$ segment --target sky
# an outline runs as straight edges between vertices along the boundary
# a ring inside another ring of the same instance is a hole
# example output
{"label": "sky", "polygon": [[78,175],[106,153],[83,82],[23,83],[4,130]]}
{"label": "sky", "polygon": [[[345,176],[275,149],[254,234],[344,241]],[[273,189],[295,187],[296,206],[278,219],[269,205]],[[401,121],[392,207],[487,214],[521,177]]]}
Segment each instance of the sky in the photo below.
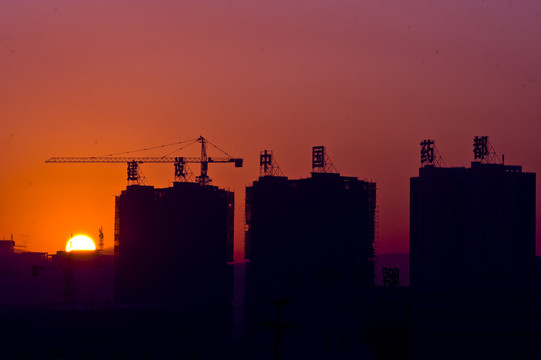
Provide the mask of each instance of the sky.
{"label": "sky", "polygon": [[[239,169],[229,164],[211,164],[208,171],[215,185],[236,191],[236,256],[242,256],[244,188],[259,176],[259,151],[271,149],[283,173],[291,178],[308,177],[311,170],[311,146],[325,145],[334,165],[341,174],[376,181],[379,212],[378,253],[407,252],[409,245],[409,178],[419,173],[419,140],[433,138],[447,166],[468,166],[473,159],[473,137],[486,134],[498,154],[505,154],[506,164],[522,165],[527,172],[541,173],[541,2],[534,0],[365,0],[181,1],[163,0],[153,1],[1,0],[0,5],[0,239],[12,235],[22,250],[55,252],[63,249],[72,234],[86,234],[98,241],[98,228],[103,227],[105,247],[113,246],[114,198],[127,185],[125,164],[45,164],[51,156],[98,156],[193,139],[201,134],[233,156],[245,158],[245,166]],[[143,164],[142,169],[150,184],[164,188],[173,182],[173,165]],[[182,150],[183,156],[199,156],[196,145]],[[541,224],[540,197],[536,201],[538,229]],[[541,250],[541,238],[537,230],[537,247]],[[210,156],[221,155],[209,148]]]}

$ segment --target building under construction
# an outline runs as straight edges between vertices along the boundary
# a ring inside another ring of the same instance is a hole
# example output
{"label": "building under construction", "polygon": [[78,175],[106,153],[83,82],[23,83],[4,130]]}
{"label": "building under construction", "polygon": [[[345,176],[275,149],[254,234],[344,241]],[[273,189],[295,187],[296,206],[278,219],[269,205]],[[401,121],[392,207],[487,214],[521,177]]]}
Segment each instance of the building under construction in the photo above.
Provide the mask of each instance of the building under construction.
{"label": "building under construction", "polygon": [[291,180],[284,176],[276,176],[272,168],[272,161],[267,152],[261,156],[262,176],[250,186],[246,188],[246,213],[245,256],[250,262],[250,271],[258,277],[259,281],[268,284],[286,278],[290,281],[310,282],[331,280],[350,281],[358,284],[373,285],[373,267],[376,199],[376,184],[330,171],[332,166],[325,157],[324,147],[314,147],[311,176],[305,179]]}
{"label": "building under construction", "polygon": [[234,193],[209,185],[175,182],[173,187],[158,189],[151,186],[133,185],[126,188],[116,199],[115,230],[115,251],[116,269],[115,284],[116,300],[123,303],[172,303],[190,306],[209,304],[227,304],[231,302],[232,286],[232,273],[227,263],[233,259],[233,243]]}
{"label": "building under construction", "polygon": [[363,181],[353,177],[346,177],[331,173],[312,173],[310,178],[295,180],[291,180],[286,177],[263,176],[251,186],[246,188],[246,234],[245,251],[249,264],[250,272],[257,273],[259,280],[266,284],[273,283],[278,280],[310,282],[332,280],[350,281],[365,285],[373,285],[374,229],[375,197],[375,183]]}
{"label": "building under construction", "polygon": [[[246,315],[249,334],[257,356],[267,356],[272,353],[272,336],[261,329],[261,324],[278,327],[282,326],[276,318],[277,310],[285,323],[295,324],[304,328],[346,329],[347,336],[358,340],[361,336],[358,318],[352,315],[345,319],[336,320],[334,310],[345,304],[354,304],[357,308],[364,289],[372,286],[374,281],[374,249],[376,194],[376,184],[351,177],[342,176],[334,170],[326,157],[324,147],[314,147],[313,152],[313,170],[309,178],[293,180],[279,174],[270,152],[261,153],[261,177],[246,189],[246,214],[245,255],[247,260]],[[290,335],[280,335],[284,347],[283,351],[293,358],[309,357],[318,354],[296,353],[299,349],[325,351],[312,343],[324,344],[326,336],[338,336],[336,330],[330,330],[334,335],[321,331],[314,333],[307,333],[291,330]],[[321,323],[323,314],[329,310],[328,322]],[[330,309],[326,304],[334,304]],[[303,344],[304,340],[313,344]]]}

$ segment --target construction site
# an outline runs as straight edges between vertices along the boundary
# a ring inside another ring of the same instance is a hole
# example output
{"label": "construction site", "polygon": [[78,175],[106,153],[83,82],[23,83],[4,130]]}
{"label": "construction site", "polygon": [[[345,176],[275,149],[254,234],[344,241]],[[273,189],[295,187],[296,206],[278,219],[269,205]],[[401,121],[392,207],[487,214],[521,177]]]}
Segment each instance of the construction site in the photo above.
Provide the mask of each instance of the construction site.
{"label": "construction site", "polygon": [[[441,358],[450,352],[461,358],[490,357],[496,348],[506,358],[540,354],[541,328],[532,321],[539,317],[538,302],[541,297],[541,260],[535,256],[535,173],[523,172],[521,166],[506,165],[484,136],[474,138],[474,160],[469,167],[447,167],[433,140],[421,140],[419,176],[410,178],[410,247],[411,287],[402,286],[399,268],[382,268],[383,286],[375,284],[375,269],[378,211],[376,182],[339,174],[324,146],[313,146],[309,177],[292,180],[284,175],[273,152],[266,149],[259,154],[260,176],[245,188],[245,261],[232,263],[234,250],[235,193],[212,185],[207,166],[216,162],[241,167],[244,159],[230,156],[212,157],[207,155],[208,140],[200,136],[189,143],[201,145],[201,157],[147,157],[125,156],[50,158],[50,163],[127,163],[127,186],[115,199],[114,252],[105,253],[101,237],[99,250],[46,253],[19,251],[13,239],[0,240],[0,272],[2,319],[6,329],[0,335],[10,343],[8,358],[76,358],[179,358],[336,359]],[[174,163],[175,183],[161,189],[147,184],[139,166],[145,162]],[[201,172],[195,177],[187,164],[198,164]],[[37,345],[27,350],[24,338]],[[93,338],[93,346],[77,339]]]}
{"label": "construction site", "polygon": [[[264,352],[273,353],[272,338],[266,331],[252,331],[253,326],[274,317],[276,302],[294,303],[288,311],[298,323],[314,321],[316,312],[321,312],[329,302],[333,310],[344,304],[359,303],[364,291],[374,286],[374,248],[376,229],[376,183],[352,177],[341,176],[333,166],[325,147],[317,146],[312,148],[312,170],[309,178],[293,180],[283,176],[271,150],[262,151],[260,157],[260,178],[246,187],[245,208],[245,242],[246,278],[233,275],[235,194],[213,185],[208,173],[209,164],[220,163],[241,167],[244,159],[230,156],[201,136],[197,139],[173,144],[181,149],[193,144],[200,144],[201,157],[165,156],[134,156],[129,152],[99,157],[51,157],[46,163],[127,164],[127,186],[115,199],[114,230],[114,250],[105,267],[100,251],[59,253],[33,262],[33,276],[43,280],[46,274],[52,274],[53,262],[58,273],[58,295],[47,303],[61,305],[58,309],[93,308],[111,317],[111,326],[125,332],[123,319],[127,316],[134,317],[144,328],[162,327],[160,312],[172,319],[183,319],[181,332],[190,331],[188,353],[194,349],[204,358],[216,355],[212,347],[202,351],[203,341],[218,344],[223,348],[228,339],[237,339],[245,353],[255,349],[245,341],[243,333]],[[141,170],[143,163],[174,164],[174,184],[165,188],[157,188],[149,184]],[[96,290],[88,285],[92,276],[105,272],[112,285],[103,297],[97,296]],[[170,349],[163,342],[170,337],[149,333],[145,329],[144,333],[152,347]],[[354,330],[345,332],[351,337],[358,337],[357,316],[347,320]],[[225,156],[215,157],[206,155],[208,145],[222,151]],[[304,332],[285,343],[301,343],[311,338]],[[201,172],[195,176],[187,164],[198,164]],[[114,343],[106,342],[105,351],[113,351]],[[332,346],[328,350],[331,355],[339,348]],[[318,336],[339,336],[334,332]],[[325,327],[338,325],[326,322]],[[34,298],[35,304],[40,304],[39,298]],[[62,312],[59,317],[68,316]]]}
{"label": "construction site", "polygon": [[[253,344],[253,356],[264,358],[275,351],[275,345],[269,340],[268,331],[259,325],[266,322],[270,327],[277,311],[290,320],[290,325],[301,324],[308,328],[322,327],[329,330],[316,333],[302,330],[286,331],[281,335],[283,351],[289,353],[291,357],[308,355],[294,352],[293,348],[301,344],[300,348],[307,349],[310,342],[326,343],[328,356],[339,351],[339,338],[352,339],[351,346],[359,346],[364,339],[357,325],[361,323],[360,312],[345,319],[337,320],[338,310],[344,306],[357,306],[366,300],[366,294],[374,285],[374,249],[376,225],[376,183],[352,177],[341,176],[334,167],[324,146],[312,147],[312,171],[307,179],[290,179],[282,174],[273,153],[267,149],[260,154],[260,178],[246,188],[246,211],[245,254],[247,261],[246,308],[248,343]],[[314,351],[309,357],[316,356],[323,349],[311,346]]]}

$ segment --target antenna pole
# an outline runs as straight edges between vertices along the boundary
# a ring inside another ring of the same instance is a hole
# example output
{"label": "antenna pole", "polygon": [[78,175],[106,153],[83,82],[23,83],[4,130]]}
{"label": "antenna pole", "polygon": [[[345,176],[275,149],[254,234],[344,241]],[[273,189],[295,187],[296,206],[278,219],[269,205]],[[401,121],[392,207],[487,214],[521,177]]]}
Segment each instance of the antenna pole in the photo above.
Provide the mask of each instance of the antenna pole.
{"label": "antenna pole", "polygon": [[104,245],[104,240],[103,227],[100,227],[99,232],[99,245],[100,251],[103,251]]}

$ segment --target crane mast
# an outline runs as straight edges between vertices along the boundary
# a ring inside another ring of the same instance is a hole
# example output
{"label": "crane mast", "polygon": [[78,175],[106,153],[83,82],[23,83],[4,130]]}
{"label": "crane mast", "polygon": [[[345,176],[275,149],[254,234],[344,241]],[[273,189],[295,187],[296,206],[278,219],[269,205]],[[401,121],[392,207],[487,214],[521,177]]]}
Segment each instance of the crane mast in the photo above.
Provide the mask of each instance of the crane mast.
{"label": "crane mast", "polygon": [[156,157],[120,156],[64,157],[52,157],[45,161],[47,163],[127,163],[127,179],[129,183],[139,183],[141,178],[139,165],[143,163],[174,163],[175,179],[180,180],[188,181],[185,163],[200,163],[200,175],[196,177],[196,181],[201,185],[208,185],[212,181],[208,175],[208,163],[234,163],[235,167],[243,167],[243,158],[234,158],[230,156],[224,157],[208,157],[207,153],[206,144],[210,142],[205,138],[201,136],[193,142],[199,142],[201,145],[201,155],[199,158],[195,157],[176,157],[166,156]]}
{"label": "crane mast", "polygon": [[208,176],[208,164],[209,160],[207,156],[206,147],[206,139],[204,139],[201,135],[198,140],[201,144],[201,158],[200,165],[201,163],[200,176],[196,178],[201,185],[205,185],[211,182],[210,178]]}

